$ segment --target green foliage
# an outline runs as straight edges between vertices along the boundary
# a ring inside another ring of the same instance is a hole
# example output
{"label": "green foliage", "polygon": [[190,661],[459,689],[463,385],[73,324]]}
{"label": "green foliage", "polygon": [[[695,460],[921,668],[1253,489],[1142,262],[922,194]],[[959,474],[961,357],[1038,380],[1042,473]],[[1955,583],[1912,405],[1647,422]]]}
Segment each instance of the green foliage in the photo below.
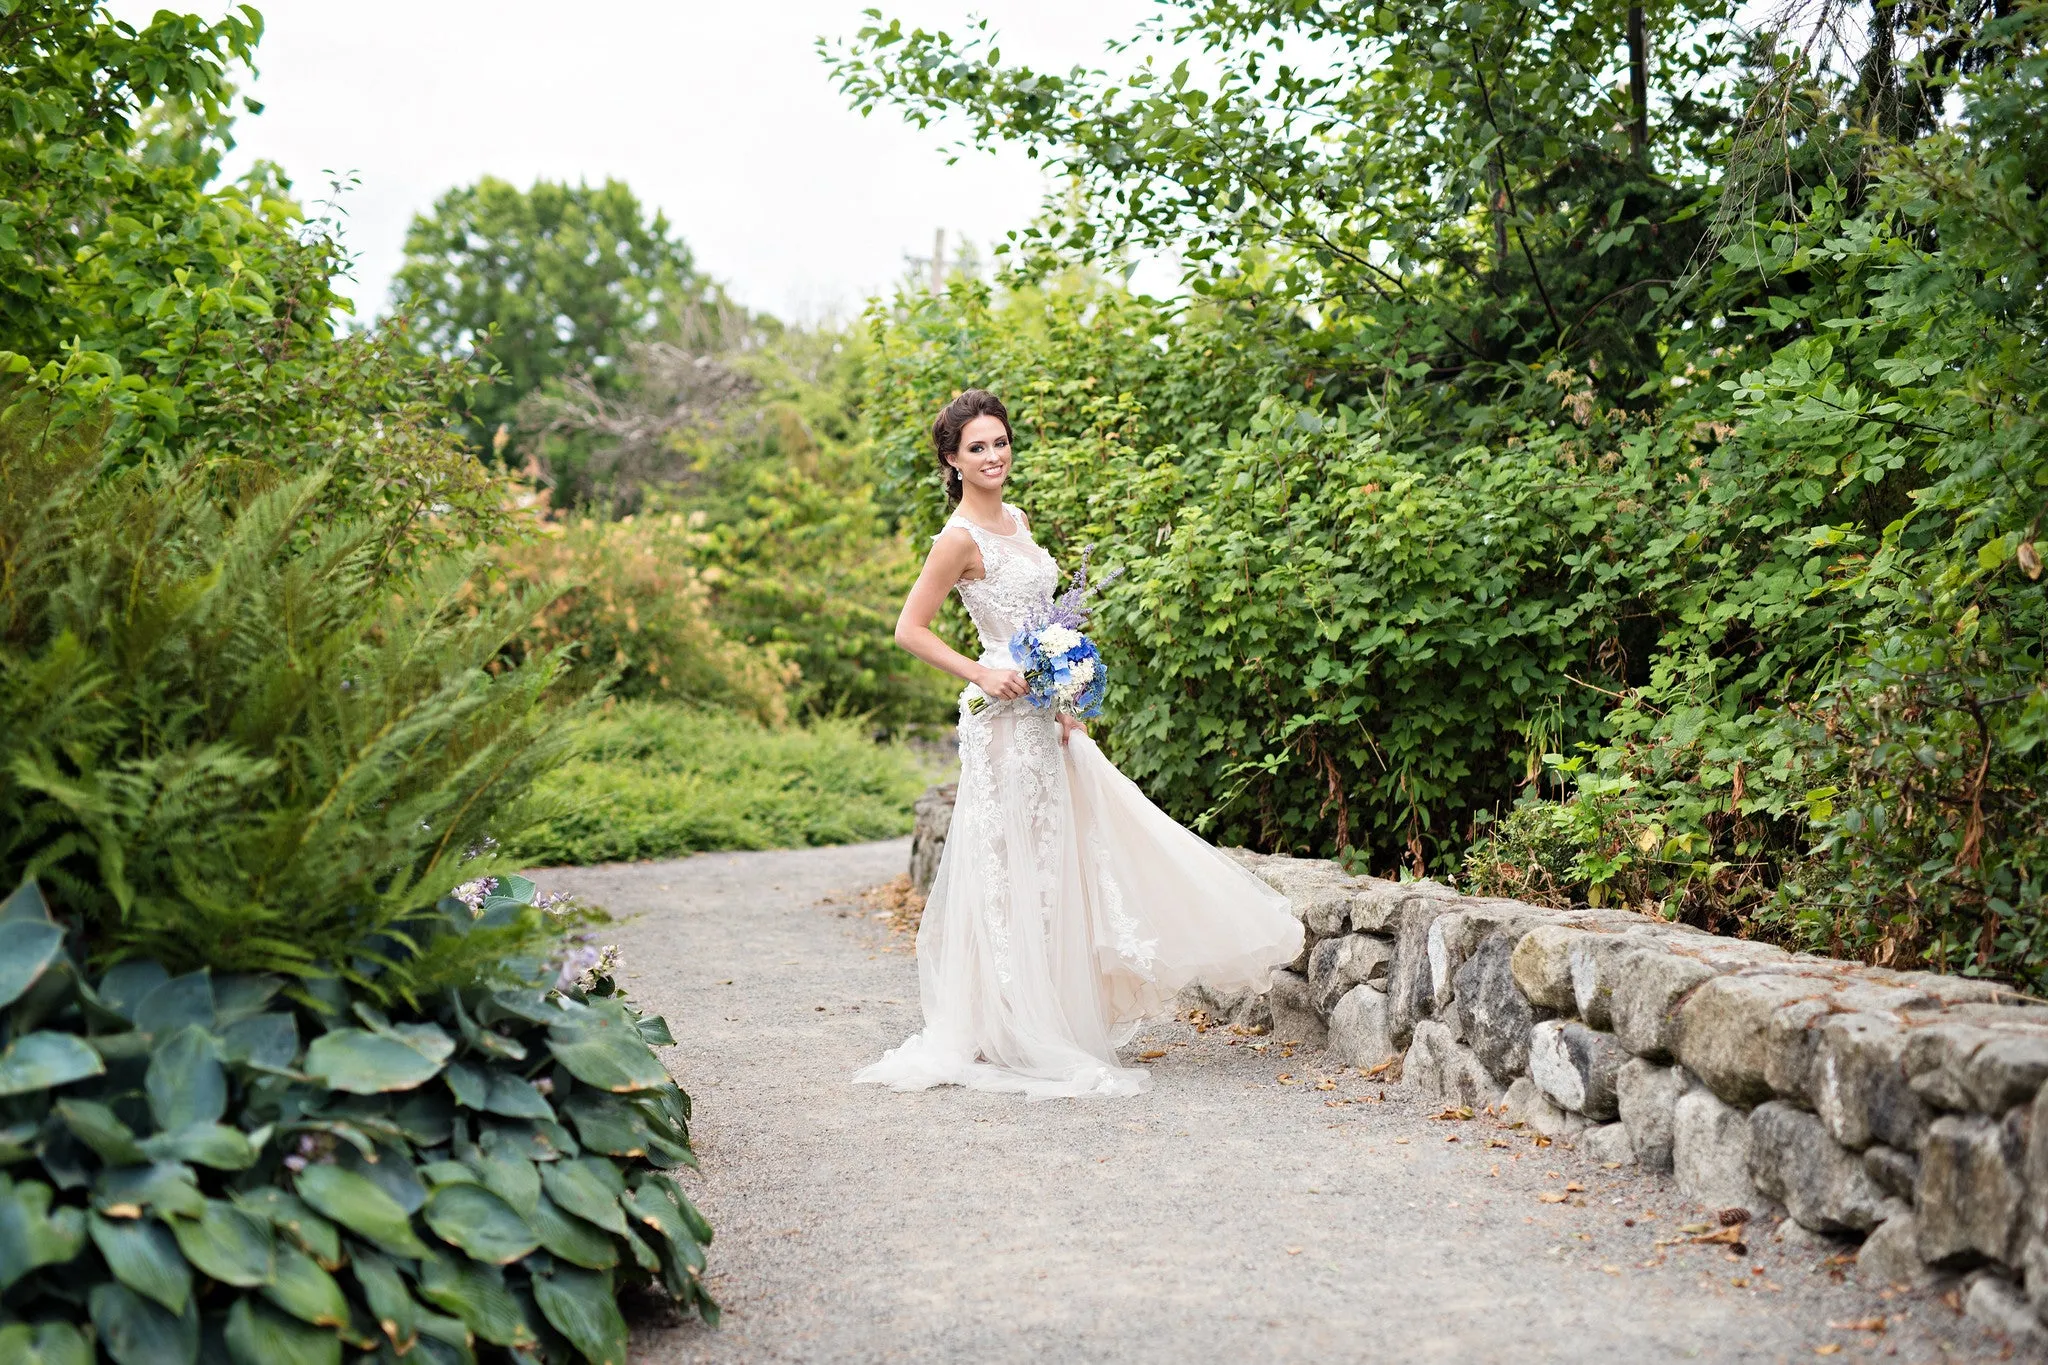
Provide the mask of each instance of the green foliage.
{"label": "green foliage", "polygon": [[578,372],[602,381],[626,363],[629,345],[676,332],[683,315],[716,300],[716,290],[695,270],[692,256],[658,211],[649,217],[626,184],[612,180],[597,188],[539,180],[526,191],[489,176],[444,194],[429,214],[416,215],[405,238],[406,259],[394,283],[394,300],[425,319],[420,340],[444,356],[471,352],[498,369],[497,382],[470,395],[465,409],[474,439],[484,440],[512,420],[520,400],[549,380]]}
{"label": "green foliage", "polygon": [[[1648,105],[1620,106],[1621,18],[1482,3],[1414,13],[1189,2],[1164,25],[1212,52],[1214,80],[1148,69],[1057,78],[1005,68],[988,46],[876,24],[838,62],[856,101],[963,113],[989,136],[1014,136],[1083,177],[1069,214],[1047,219],[1001,298],[966,284],[874,311],[868,410],[892,497],[920,525],[939,512],[922,427],[958,387],[989,386],[1009,398],[1021,441],[1017,496],[1056,543],[1091,542],[1129,570],[1098,619],[1117,672],[1106,741],[1168,807],[1224,838],[1348,854],[1373,869],[1463,867],[1475,885],[1512,894],[1630,903],[1722,930],[1887,961],[2048,981],[2039,751],[2048,695],[2048,614],[2036,541],[2048,503],[2040,359],[2043,20],[1968,10],[1876,23],[1883,40],[1846,72],[1790,40],[1746,45],[1713,6],[1651,8]],[[1162,305],[1053,268],[1191,234],[1193,303]]]}
{"label": "green foliage", "polygon": [[583,723],[582,755],[542,781],[541,792],[557,801],[562,811],[521,837],[514,852],[531,865],[581,864],[679,856],[701,850],[811,846],[896,837],[910,829],[910,804],[933,777],[931,764],[903,745],[876,744],[862,725],[830,718],[780,729],[764,728],[732,714],[647,703],[626,703]]}
{"label": "green foliage", "polygon": [[544,810],[530,787],[567,752],[552,655],[504,669],[499,658],[546,598],[522,594],[479,599],[476,554],[393,561],[405,516],[389,506],[334,520],[314,517],[327,488],[318,473],[253,490],[209,460],[113,473],[90,431],[55,432],[41,400],[18,394],[0,413],[0,878],[40,877],[83,929],[94,960],[152,957],[173,970],[266,971],[314,980],[335,973],[377,997],[415,994],[484,970],[509,944],[471,935],[409,959],[406,970],[375,975],[371,969],[458,877],[467,855],[513,835]]}
{"label": "green foliage", "polygon": [[[534,1361],[625,1362],[627,1329],[614,1300],[624,1286],[650,1287],[715,1322],[718,1311],[701,1284],[711,1230],[667,1167],[691,1163],[688,1101],[649,1048],[672,1041],[662,1020],[643,1016],[617,991],[612,958],[587,950],[512,960],[499,981],[453,988],[389,1015],[331,981],[308,992],[276,975],[196,971],[180,975],[141,957],[92,978],[63,947],[64,935],[30,881],[0,906],[0,932],[38,941],[32,968],[17,958],[0,992],[0,1288],[9,1303],[0,1341],[14,1360],[37,1338],[50,1359],[92,1360],[94,1341],[120,1362],[337,1363],[345,1347],[367,1359],[463,1362],[497,1349]],[[552,938],[529,881],[474,882],[439,902],[413,939],[420,948],[528,922],[522,941]]]}

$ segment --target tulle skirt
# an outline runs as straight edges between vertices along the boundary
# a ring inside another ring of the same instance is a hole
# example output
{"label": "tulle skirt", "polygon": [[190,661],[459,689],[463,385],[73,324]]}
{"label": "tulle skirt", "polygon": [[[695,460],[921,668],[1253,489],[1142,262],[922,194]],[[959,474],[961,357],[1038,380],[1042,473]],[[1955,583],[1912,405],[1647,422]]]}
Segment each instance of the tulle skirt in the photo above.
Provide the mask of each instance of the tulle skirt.
{"label": "tulle skirt", "polygon": [[1158,809],[1080,733],[1061,745],[1056,718],[1012,701],[961,716],[961,781],[948,839],[926,904],[917,946],[924,1028],[853,1078],[906,1091],[948,1084],[1041,1097],[1138,1094],[1150,1084],[1144,1068],[1122,1066],[1116,1054],[1146,1021],[1170,1015],[1180,989],[1198,980],[1220,990],[1268,987],[1273,970],[1297,957],[1304,932],[1281,895]]}

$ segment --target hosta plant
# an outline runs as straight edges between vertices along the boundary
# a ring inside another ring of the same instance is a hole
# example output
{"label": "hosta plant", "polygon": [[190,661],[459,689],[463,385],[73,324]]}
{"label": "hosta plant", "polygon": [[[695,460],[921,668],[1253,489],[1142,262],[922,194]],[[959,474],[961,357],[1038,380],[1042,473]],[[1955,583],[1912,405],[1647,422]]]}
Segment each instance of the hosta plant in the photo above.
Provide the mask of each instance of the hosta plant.
{"label": "hosta plant", "polygon": [[[669,1171],[690,1163],[689,1102],[650,1048],[672,1041],[662,1020],[642,1016],[615,988],[608,958],[571,943],[550,957],[515,960],[496,978],[388,1015],[330,977],[308,981],[261,974],[170,973],[152,960],[128,959],[91,979],[32,881],[0,904],[0,1360],[17,1361],[269,1365],[350,1361],[626,1362],[627,1334],[617,1295],[639,1285],[716,1320],[701,1280],[711,1230]],[[440,902],[438,933],[465,935],[538,915],[530,881],[508,878],[472,884]]]}

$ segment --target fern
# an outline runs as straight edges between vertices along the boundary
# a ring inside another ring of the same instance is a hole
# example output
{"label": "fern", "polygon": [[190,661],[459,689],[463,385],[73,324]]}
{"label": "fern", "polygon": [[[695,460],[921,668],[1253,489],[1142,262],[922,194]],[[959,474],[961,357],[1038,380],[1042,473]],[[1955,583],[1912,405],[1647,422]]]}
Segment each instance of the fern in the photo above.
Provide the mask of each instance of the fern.
{"label": "fern", "polygon": [[397,561],[385,552],[402,511],[334,519],[321,474],[254,482],[197,461],[115,472],[100,460],[96,430],[54,431],[34,398],[0,396],[0,883],[39,877],[103,963],[143,955],[172,968],[341,978],[382,997],[406,997],[484,969],[544,927],[539,919],[395,958],[390,950],[455,882],[507,869],[489,852],[552,812],[533,781],[568,755],[560,654],[537,654],[508,665],[507,647],[548,602],[542,593],[479,592],[481,553]]}

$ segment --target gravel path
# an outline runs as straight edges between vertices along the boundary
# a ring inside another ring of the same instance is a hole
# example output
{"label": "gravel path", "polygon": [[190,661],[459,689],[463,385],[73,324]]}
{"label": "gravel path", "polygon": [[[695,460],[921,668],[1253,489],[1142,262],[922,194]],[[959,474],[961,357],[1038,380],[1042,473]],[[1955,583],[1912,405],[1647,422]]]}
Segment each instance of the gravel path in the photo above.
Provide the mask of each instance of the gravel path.
{"label": "gravel path", "polygon": [[[1756,1228],[1745,1259],[1720,1246],[1656,1245],[1702,1217],[1661,1180],[1602,1168],[1487,1121],[1435,1120],[1404,1092],[1351,1074],[1324,1088],[1324,1058],[1175,1022],[1137,1044],[1159,1052],[1154,1090],[1131,1100],[1039,1102],[946,1089],[903,1096],[846,1079],[919,1023],[912,945],[861,910],[857,893],[901,872],[907,840],[839,848],[735,854],[539,873],[545,890],[572,890],[629,919],[617,929],[635,996],[668,1018],[680,1042],[666,1060],[696,1102],[700,1203],[717,1229],[709,1282],[726,1315],[718,1332],[694,1323],[638,1331],[634,1359],[646,1362],[911,1361],[1553,1361],[2001,1359],[2004,1345],[1933,1298],[1877,1296],[1844,1281],[1838,1246],[1780,1241]],[[1835,1326],[1883,1317],[1882,1333]]]}

